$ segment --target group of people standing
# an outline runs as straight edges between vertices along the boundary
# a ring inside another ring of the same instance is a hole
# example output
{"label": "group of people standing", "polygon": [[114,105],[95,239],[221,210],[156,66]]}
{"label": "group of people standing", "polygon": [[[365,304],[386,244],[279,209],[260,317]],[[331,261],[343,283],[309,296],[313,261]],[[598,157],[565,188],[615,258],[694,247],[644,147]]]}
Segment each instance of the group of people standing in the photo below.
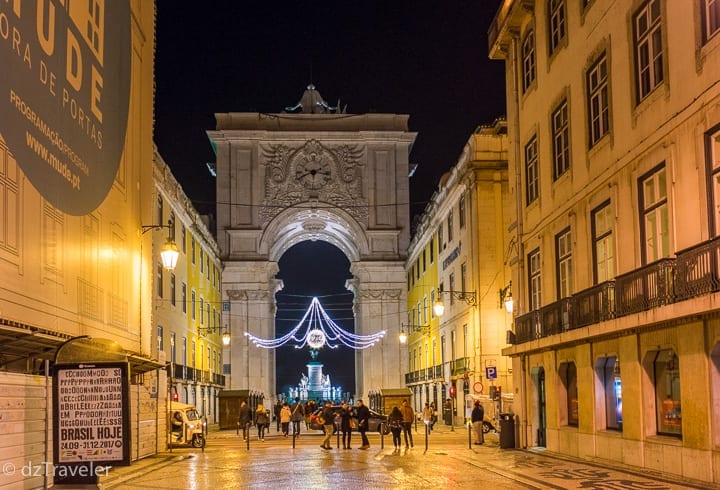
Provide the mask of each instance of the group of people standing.
{"label": "group of people standing", "polygon": [[325,450],[331,450],[330,442],[336,422],[342,434],[343,444],[343,449],[352,449],[351,444],[351,439],[352,431],[356,429],[361,434],[361,445],[358,449],[366,450],[370,447],[369,440],[366,434],[369,427],[370,410],[365,406],[362,400],[358,400],[356,409],[353,414],[353,407],[343,401],[339,411],[333,410],[332,405],[330,401],[326,401],[321,414],[323,427],[325,436],[320,447]]}

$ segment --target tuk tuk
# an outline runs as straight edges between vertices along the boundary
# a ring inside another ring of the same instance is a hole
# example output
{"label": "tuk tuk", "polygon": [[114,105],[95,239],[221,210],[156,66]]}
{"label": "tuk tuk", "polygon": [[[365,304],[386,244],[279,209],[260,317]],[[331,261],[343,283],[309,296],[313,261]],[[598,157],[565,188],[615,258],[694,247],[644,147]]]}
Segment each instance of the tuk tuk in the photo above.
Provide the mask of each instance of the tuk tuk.
{"label": "tuk tuk", "polygon": [[196,409],[194,405],[176,402],[170,402],[168,414],[168,428],[171,446],[190,446],[198,448],[204,448],[205,444],[203,421]]}

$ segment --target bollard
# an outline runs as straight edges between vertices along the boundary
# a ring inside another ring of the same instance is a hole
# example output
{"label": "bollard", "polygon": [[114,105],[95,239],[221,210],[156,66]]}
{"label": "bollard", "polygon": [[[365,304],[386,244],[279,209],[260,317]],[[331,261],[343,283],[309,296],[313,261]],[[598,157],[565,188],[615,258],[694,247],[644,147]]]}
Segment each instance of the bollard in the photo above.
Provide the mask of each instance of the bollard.
{"label": "bollard", "polygon": [[469,449],[472,449],[472,423],[468,423],[468,441]]}
{"label": "bollard", "polygon": [[240,422],[238,421],[237,420],[236,427],[236,435],[239,435],[240,426]]}
{"label": "bollard", "polygon": [[297,434],[294,430],[293,432],[292,439],[292,448],[295,449],[296,445],[296,438]]}
{"label": "bollard", "polygon": [[425,453],[427,453],[428,449],[429,440],[429,436],[430,428],[429,424],[426,424],[425,431]]}
{"label": "bollard", "polygon": [[381,439],[381,450],[384,449],[384,437],[386,429],[386,424],[385,422],[381,422],[378,427],[379,427]]}
{"label": "bollard", "polygon": [[245,429],[246,437],[246,448],[249,452],[250,448],[250,426],[249,422],[246,422],[245,426],[246,430]]}

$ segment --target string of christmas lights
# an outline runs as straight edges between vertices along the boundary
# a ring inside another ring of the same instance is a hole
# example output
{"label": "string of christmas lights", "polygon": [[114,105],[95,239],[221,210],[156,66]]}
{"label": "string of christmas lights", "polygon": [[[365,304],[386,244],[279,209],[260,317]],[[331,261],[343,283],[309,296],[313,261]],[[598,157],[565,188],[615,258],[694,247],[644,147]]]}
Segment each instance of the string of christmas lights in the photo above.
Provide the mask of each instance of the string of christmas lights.
{"label": "string of christmas lights", "polygon": [[[333,321],[324,309],[317,297],[313,297],[310,305],[298,324],[286,334],[274,339],[263,339],[247,332],[243,333],[259,348],[274,349],[293,341],[295,349],[301,349],[307,346],[313,349],[318,349],[324,346],[334,349],[344,345],[355,350],[362,350],[370,347],[383,338],[387,334],[385,330],[369,335],[357,335],[343,329]],[[306,323],[304,331],[302,329]]]}

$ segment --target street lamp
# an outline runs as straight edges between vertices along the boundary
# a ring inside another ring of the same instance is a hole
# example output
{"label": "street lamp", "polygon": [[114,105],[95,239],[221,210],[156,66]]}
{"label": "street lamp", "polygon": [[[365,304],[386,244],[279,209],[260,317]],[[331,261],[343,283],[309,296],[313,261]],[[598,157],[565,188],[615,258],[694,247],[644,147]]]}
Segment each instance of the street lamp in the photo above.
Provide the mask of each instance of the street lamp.
{"label": "street lamp", "polygon": [[446,294],[453,298],[464,301],[470,306],[476,306],[476,291],[452,291],[438,290],[438,299],[433,306],[433,310],[436,316],[443,316],[445,307],[441,298],[442,294]]}
{"label": "street lamp", "polygon": [[175,269],[179,255],[179,251],[174,242],[174,238],[172,235],[173,227],[170,220],[167,225],[142,225],[142,234],[143,234],[152,229],[163,228],[168,228],[168,236],[166,241],[161,250],[160,254],[164,269],[171,271]]}
{"label": "street lamp", "polygon": [[508,313],[513,313],[514,303],[511,290],[512,281],[510,281],[507,286],[499,290],[500,304],[501,309],[503,305]]}
{"label": "street lamp", "polygon": [[423,332],[427,331],[429,333],[430,327],[431,326],[427,325],[403,324],[401,326],[399,337],[400,344],[405,344],[407,341],[409,333]]}
{"label": "street lamp", "polygon": [[[214,327],[198,327],[198,330],[201,335],[206,335],[221,331],[222,327],[218,326]],[[231,337],[229,332],[225,326],[222,335],[222,342],[224,346],[230,345]]]}

